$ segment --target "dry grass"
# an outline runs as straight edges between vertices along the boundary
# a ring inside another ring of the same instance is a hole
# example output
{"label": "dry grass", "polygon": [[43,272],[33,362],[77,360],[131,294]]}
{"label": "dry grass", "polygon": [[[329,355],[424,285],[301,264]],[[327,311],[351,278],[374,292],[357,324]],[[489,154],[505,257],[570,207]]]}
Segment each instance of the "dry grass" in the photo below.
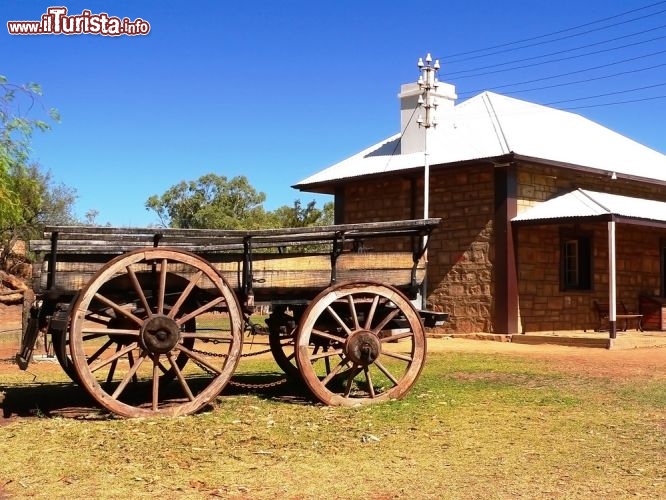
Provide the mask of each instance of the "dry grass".
{"label": "dry grass", "polygon": [[[79,390],[48,373],[39,373],[38,384],[4,379],[10,399],[22,398],[26,412],[40,417],[23,418],[0,427],[0,487],[17,497],[58,498],[136,498],[150,496],[194,498],[576,498],[666,497],[666,386],[663,379],[636,378],[623,381],[562,371],[546,362],[505,355],[445,353],[430,355],[420,382],[405,400],[358,409],[327,408],[314,404],[293,384],[253,393],[231,388],[208,413],[175,419],[125,420],[110,418],[89,410],[77,418],[62,418],[57,409],[70,404],[81,405]],[[242,371],[260,381],[277,378],[272,361],[243,361]],[[61,403],[46,409],[38,406],[49,394]]]}

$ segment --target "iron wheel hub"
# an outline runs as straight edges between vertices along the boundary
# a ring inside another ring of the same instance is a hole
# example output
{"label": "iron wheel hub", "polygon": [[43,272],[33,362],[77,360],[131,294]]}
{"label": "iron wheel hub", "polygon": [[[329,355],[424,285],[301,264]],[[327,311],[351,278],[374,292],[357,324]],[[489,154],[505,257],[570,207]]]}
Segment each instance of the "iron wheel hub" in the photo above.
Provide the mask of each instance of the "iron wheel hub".
{"label": "iron wheel hub", "polygon": [[174,320],[163,315],[157,315],[147,319],[141,329],[140,338],[143,345],[150,353],[157,354],[165,354],[173,349],[180,339],[180,329],[178,325]]}
{"label": "iron wheel hub", "polygon": [[357,366],[367,366],[375,362],[381,352],[381,344],[377,336],[369,330],[359,330],[352,333],[347,340],[345,346],[345,351],[348,358]]}

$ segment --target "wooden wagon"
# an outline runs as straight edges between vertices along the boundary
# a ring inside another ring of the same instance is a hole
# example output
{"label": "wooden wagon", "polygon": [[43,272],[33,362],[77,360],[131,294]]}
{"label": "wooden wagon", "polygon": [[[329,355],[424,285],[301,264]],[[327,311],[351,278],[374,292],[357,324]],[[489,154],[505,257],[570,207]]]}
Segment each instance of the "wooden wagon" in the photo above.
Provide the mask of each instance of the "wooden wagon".
{"label": "wooden wagon", "polygon": [[25,300],[22,345],[16,359],[22,370],[28,366],[39,334],[45,335],[64,371],[106,409],[121,416],[183,415],[195,412],[216,398],[231,378],[241,356],[244,333],[253,325],[250,317],[256,304],[269,304],[270,315],[265,319],[269,346],[276,361],[288,376],[301,378],[316,398],[326,404],[353,406],[403,397],[417,380],[426,356],[424,321],[437,321],[436,314],[417,310],[413,304],[425,275],[424,244],[440,219],[430,219],[302,228],[246,231],[161,229],[157,228],[46,227],[45,239],[29,242],[37,257],[33,272],[34,285]]}

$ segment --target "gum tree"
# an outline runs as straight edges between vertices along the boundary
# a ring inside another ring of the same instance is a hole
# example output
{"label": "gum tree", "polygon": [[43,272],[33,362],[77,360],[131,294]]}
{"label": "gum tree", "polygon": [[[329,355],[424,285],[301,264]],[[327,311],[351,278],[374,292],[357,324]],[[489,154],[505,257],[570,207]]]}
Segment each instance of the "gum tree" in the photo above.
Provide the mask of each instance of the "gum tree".
{"label": "gum tree", "polygon": [[211,172],[193,181],[182,181],[170,188],[162,196],[153,195],[145,203],[146,210],[154,210],[164,227],[183,228],[241,229],[261,228],[265,226],[266,214],[263,208],[265,194],[254,189],[245,176],[238,176],[231,179]]}
{"label": "gum tree", "polygon": [[34,131],[47,131],[51,129],[50,123],[36,116],[47,115],[52,123],[59,121],[59,115],[55,109],[46,110],[41,104],[42,91],[38,84],[32,83],[20,85],[8,82],[5,77],[0,76],[0,250],[0,266],[4,268],[15,244],[18,239],[28,239],[38,234],[45,223],[66,224],[76,222],[71,211],[76,197],[75,190],[61,184],[55,184],[50,173],[30,160],[30,142]]}

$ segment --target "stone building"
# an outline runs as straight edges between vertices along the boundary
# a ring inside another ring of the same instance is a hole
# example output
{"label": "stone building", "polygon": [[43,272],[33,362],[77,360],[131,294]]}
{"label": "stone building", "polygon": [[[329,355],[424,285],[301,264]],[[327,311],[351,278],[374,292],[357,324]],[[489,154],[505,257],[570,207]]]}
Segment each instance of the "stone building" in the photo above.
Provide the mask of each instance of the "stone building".
{"label": "stone building", "polygon": [[[628,310],[638,311],[643,297],[653,297],[656,304],[666,295],[666,156],[578,115],[486,91],[457,105],[454,86],[441,83],[437,90],[437,126],[428,131],[429,216],[444,219],[428,244],[427,307],[449,313],[448,328],[455,332],[518,333],[598,328],[600,324],[592,303],[623,304]],[[293,186],[301,191],[334,194],[337,224],[419,218],[423,216],[424,132],[415,121],[419,87],[415,84],[402,85],[400,96],[401,132],[305,179]]]}

